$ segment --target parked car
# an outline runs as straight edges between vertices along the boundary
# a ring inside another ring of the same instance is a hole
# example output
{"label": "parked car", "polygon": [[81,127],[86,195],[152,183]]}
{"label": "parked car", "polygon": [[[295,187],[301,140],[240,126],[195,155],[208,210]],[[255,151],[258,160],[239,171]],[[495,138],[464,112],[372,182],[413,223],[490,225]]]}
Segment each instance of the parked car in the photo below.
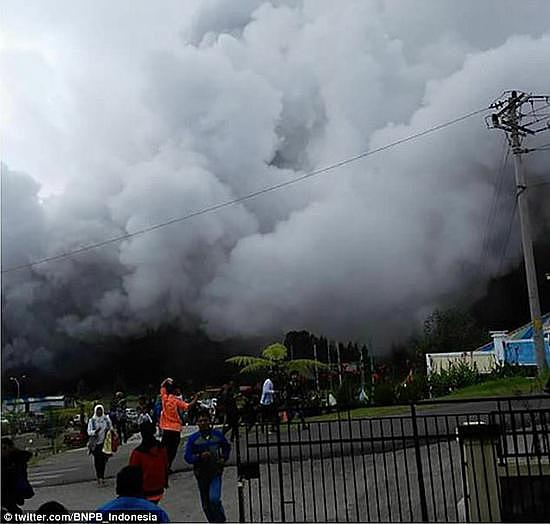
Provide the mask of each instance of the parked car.
{"label": "parked car", "polygon": [[217,398],[211,397],[212,398],[207,398],[201,399],[198,401],[198,405],[201,409],[205,409],[206,410],[210,413],[211,417],[215,417],[216,413],[217,403]]}
{"label": "parked car", "polygon": [[76,430],[67,430],[64,435],[63,440],[65,445],[71,448],[79,448],[85,446],[88,438],[86,434]]}
{"label": "parked car", "polygon": [[128,434],[132,435],[131,434],[139,432],[138,422],[138,418],[139,414],[135,408],[126,408],[126,426]]}

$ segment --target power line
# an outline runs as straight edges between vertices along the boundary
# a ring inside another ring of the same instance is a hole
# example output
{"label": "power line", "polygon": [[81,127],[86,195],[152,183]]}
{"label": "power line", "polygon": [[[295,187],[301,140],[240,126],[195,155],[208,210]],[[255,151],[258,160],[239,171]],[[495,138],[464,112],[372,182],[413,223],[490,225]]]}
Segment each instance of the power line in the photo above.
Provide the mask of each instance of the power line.
{"label": "power line", "polygon": [[359,160],[387,150],[397,146],[417,139],[463,121],[485,111],[490,108],[484,107],[443,123],[369,151],[364,152],[324,167],[306,173],[291,180],[273,185],[237,198],[213,205],[177,218],[172,219],[138,230],[95,243],[86,245],[60,254],[47,257],[32,262],[11,267],[1,271],[2,274],[36,266],[42,264],[67,258],[114,243],[118,242],[175,224],[249,200],[264,194],[290,186],[313,177],[350,164]]}
{"label": "power line", "polygon": [[514,204],[511,214],[510,219],[508,226],[507,232],[503,246],[504,246],[499,264],[498,273],[499,275],[501,272],[502,266],[505,259],[506,253],[507,253],[512,231],[517,209],[517,199],[516,197]]}
{"label": "power line", "polygon": [[533,147],[535,148],[530,148],[529,151],[545,151],[550,149],[550,143],[546,143],[539,146]]}
{"label": "power line", "polygon": [[482,248],[478,265],[480,269],[479,273],[479,277],[482,278],[485,272],[486,259],[487,259],[489,252],[489,232],[492,228],[492,224],[496,216],[498,208],[498,203],[503,185],[504,174],[509,156],[509,150],[507,146],[507,141],[505,136],[503,139],[502,151],[501,155],[503,158],[493,180],[493,195],[482,238]]}

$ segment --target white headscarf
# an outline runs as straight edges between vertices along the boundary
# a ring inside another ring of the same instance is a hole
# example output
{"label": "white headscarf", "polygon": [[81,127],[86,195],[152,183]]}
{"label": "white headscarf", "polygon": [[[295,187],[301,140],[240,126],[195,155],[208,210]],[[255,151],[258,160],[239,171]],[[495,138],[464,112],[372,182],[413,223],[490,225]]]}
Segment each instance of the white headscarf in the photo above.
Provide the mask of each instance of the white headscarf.
{"label": "white headscarf", "polygon": [[[97,404],[94,408],[93,416],[90,419],[88,423],[88,435],[91,436],[96,435],[98,444],[102,443],[105,439],[107,431],[111,429],[112,425],[109,416],[105,414],[105,411],[102,404]],[[99,416],[97,414],[98,407],[103,410],[103,415]]]}
{"label": "white headscarf", "polygon": [[[97,420],[99,420],[106,416],[104,406],[101,404],[96,404],[93,411],[93,418]],[[101,408],[103,414],[100,416],[97,415],[97,412],[98,408]]]}

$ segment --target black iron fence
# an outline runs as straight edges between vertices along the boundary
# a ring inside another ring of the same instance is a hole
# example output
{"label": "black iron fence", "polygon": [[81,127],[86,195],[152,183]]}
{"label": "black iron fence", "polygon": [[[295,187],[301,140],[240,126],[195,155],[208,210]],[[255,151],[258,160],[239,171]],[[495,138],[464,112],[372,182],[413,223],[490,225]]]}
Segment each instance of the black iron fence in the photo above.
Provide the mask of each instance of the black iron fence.
{"label": "black iron fence", "polygon": [[550,521],[550,447],[549,442],[550,398],[541,396],[504,399],[479,399],[466,401],[424,402],[410,405],[403,414],[380,417],[355,417],[352,411],[339,411],[324,418],[308,419],[306,427],[297,422],[284,422],[284,412],[270,424],[258,425],[241,432],[237,442],[237,460],[239,479],[239,512],[241,521],[320,522],[438,521],[447,522],[470,521]]}

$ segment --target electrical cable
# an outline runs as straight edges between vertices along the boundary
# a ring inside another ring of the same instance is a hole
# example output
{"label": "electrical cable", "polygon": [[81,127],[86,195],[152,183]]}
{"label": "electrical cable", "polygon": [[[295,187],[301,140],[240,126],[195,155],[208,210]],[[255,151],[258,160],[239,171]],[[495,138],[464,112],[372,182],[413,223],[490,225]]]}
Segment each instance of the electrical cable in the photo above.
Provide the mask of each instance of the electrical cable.
{"label": "electrical cable", "polygon": [[506,253],[507,253],[512,230],[515,219],[517,207],[517,203],[518,201],[516,197],[512,211],[504,244],[504,248],[502,252],[499,264],[498,273],[496,274],[500,274],[505,258]]}
{"label": "electrical cable", "polygon": [[309,172],[290,180],[276,184],[234,199],[216,204],[190,213],[181,217],[175,218],[141,229],[95,243],[82,246],[66,252],[36,260],[32,262],[13,266],[1,271],[4,274],[50,262],[67,258],[114,243],[119,242],[178,223],[240,203],[270,192],[287,187],[316,176],[350,164],[359,160],[387,150],[397,146],[417,139],[463,121],[489,109],[488,107],[484,107],[430,128],[371,150],[361,153],[349,158]]}
{"label": "electrical cable", "polygon": [[480,267],[479,275],[481,279],[485,272],[485,263],[488,257],[489,251],[489,232],[492,228],[492,224],[495,218],[497,211],[497,206],[503,185],[503,177],[509,156],[509,150],[507,147],[507,138],[504,136],[501,156],[503,157],[499,168],[495,174],[495,177],[493,181],[493,195],[482,238],[482,248],[478,264],[479,269]]}

